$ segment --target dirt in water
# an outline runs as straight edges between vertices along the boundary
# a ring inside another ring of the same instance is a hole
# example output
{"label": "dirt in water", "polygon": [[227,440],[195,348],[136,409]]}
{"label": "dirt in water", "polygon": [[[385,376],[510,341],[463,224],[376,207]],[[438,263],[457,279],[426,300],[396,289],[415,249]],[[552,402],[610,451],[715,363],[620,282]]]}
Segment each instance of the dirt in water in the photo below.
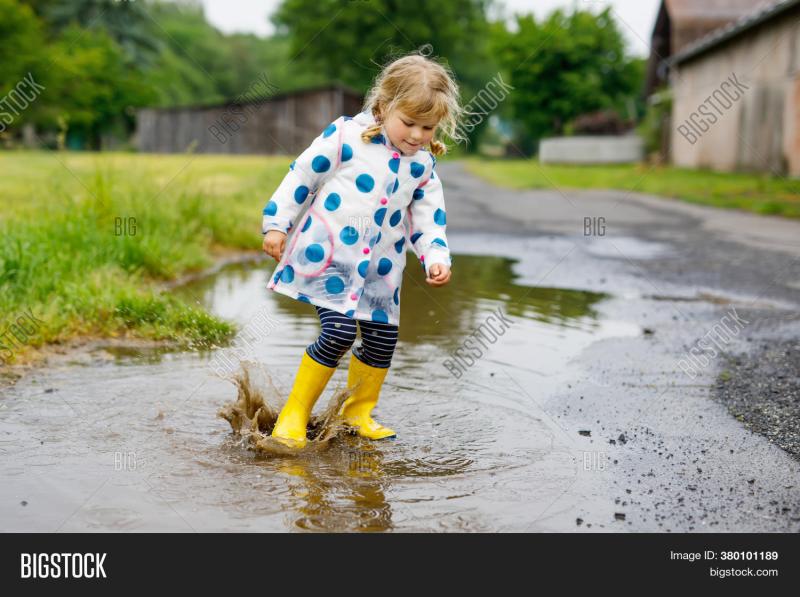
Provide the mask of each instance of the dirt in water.
{"label": "dirt in water", "polygon": [[240,370],[227,379],[237,386],[237,396],[236,400],[223,406],[218,414],[230,423],[233,432],[241,437],[247,447],[261,454],[285,455],[315,452],[326,449],[336,437],[350,432],[339,414],[342,405],[352,392],[350,388],[341,389],[335,392],[322,412],[310,417],[307,434],[309,441],[303,449],[291,448],[272,438],[271,434],[276,422],[281,408],[286,399],[280,393],[262,364],[249,361],[243,361]]}

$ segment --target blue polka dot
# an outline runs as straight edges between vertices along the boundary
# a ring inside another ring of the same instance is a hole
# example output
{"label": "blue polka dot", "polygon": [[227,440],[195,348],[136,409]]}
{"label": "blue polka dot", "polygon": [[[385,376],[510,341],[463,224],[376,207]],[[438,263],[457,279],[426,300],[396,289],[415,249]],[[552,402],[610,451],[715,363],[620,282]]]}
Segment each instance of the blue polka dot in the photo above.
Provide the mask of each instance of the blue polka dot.
{"label": "blue polka dot", "polygon": [[400,288],[399,287],[395,289],[394,293],[393,298],[395,305],[399,305],[399,292]]}
{"label": "blue polka dot", "polygon": [[296,160],[292,161],[289,167],[290,170],[294,170],[294,168],[296,164]]}
{"label": "blue polka dot", "polygon": [[315,172],[319,173],[326,172],[330,167],[330,160],[326,157],[322,155],[317,155],[312,161],[312,168]]}
{"label": "blue polka dot", "polygon": [[424,196],[425,193],[423,189],[419,188],[418,188],[414,190],[413,195],[412,195],[414,200],[421,200]]}
{"label": "blue polka dot", "polygon": [[286,283],[291,283],[295,278],[293,266],[287,265],[282,271],[281,276],[281,280]]}
{"label": "blue polka dot", "polygon": [[378,134],[372,138],[371,142],[375,144],[383,144],[385,143],[385,139],[383,135],[379,133],[380,134]]}
{"label": "blue polka dot", "polygon": [[432,242],[432,244],[440,245],[441,246],[446,248],[447,247],[446,243],[443,239],[439,238],[435,238]]}
{"label": "blue polka dot", "polygon": [[379,232],[376,236],[371,239],[369,243],[370,247],[371,247],[380,242],[381,236],[381,232]]}
{"label": "blue polka dot", "polygon": [[432,171],[430,178],[432,179],[436,178],[435,173]]}
{"label": "blue polka dot", "polygon": [[396,178],[394,182],[392,193],[395,193],[399,187],[399,179]]}
{"label": "blue polka dot", "polygon": [[280,279],[282,274],[282,270],[280,270],[276,272],[273,278],[273,283],[277,283],[279,279]]}
{"label": "blue polka dot", "polygon": [[418,162],[412,162],[410,165],[410,169],[411,175],[415,178],[419,178],[423,173],[425,169],[424,165]]}
{"label": "blue polka dot", "polygon": [[343,143],[341,151],[341,158],[342,162],[350,160],[353,156],[353,152],[352,148],[349,144]]}
{"label": "blue polka dot", "polygon": [[357,177],[356,182],[357,189],[363,192],[370,192],[374,187],[374,181],[373,177],[368,174],[362,174]]}
{"label": "blue polka dot", "polygon": [[359,234],[355,227],[349,226],[345,226],[342,230],[339,235],[342,242],[346,245],[352,245],[356,243],[359,238]]}
{"label": "blue polka dot", "polygon": [[405,238],[402,238],[396,242],[394,246],[397,253],[402,253],[405,243]]}
{"label": "blue polka dot", "polygon": [[375,322],[388,323],[388,315],[382,310],[378,309],[372,311],[372,320]]}
{"label": "blue polka dot", "polygon": [[434,222],[443,227],[446,223],[446,214],[444,210],[437,208],[434,214]]}
{"label": "blue polka dot", "polygon": [[326,138],[333,134],[337,129],[336,124],[332,123],[323,131],[322,135]]}
{"label": "blue polka dot", "polygon": [[384,275],[390,272],[392,268],[392,261],[386,257],[380,259],[377,270],[379,275]]}
{"label": "blue polka dot", "polygon": [[422,236],[422,233],[420,232],[415,232],[410,238],[411,242],[414,243]]}
{"label": "blue polka dot", "polygon": [[346,312],[345,315],[349,317],[353,317],[354,313],[355,315],[355,310],[351,309]]}
{"label": "blue polka dot", "polygon": [[395,210],[390,217],[390,224],[391,226],[395,226],[400,223],[400,222],[402,218],[402,211],[400,210]]}
{"label": "blue polka dot", "polygon": [[396,174],[397,174],[399,169],[400,159],[398,158],[393,158],[389,160],[389,166],[390,170]]}
{"label": "blue polka dot", "polygon": [[309,215],[306,220],[301,230],[301,232],[305,232],[310,226],[312,221],[312,217]]}
{"label": "blue polka dot", "polygon": [[335,193],[329,194],[324,203],[325,208],[329,211],[334,211],[340,206],[341,202],[341,198],[339,194]]}
{"label": "blue polka dot", "polygon": [[380,208],[375,212],[374,216],[374,220],[378,226],[382,225],[386,215],[387,209],[385,208]]}
{"label": "blue polka dot", "polygon": [[315,243],[307,247],[305,251],[305,255],[309,261],[314,262],[320,262],[324,257],[324,251],[323,247],[319,244]]}
{"label": "blue polka dot", "polygon": [[344,289],[344,282],[340,277],[336,276],[332,276],[326,281],[325,286],[326,289],[329,294],[337,294],[341,293]]}
{"label": "blue polka dot", "polygon": [[365,261],[360,262],[358,266],[358,272],[362,277],[366,278],[368,270],[369,265],[369,261],[367,260],[363,260]]}
{"label": "blue polka dot", "polygon": [[295,189],[294,194],[294,199],[298,204],[302,204],[305,200],[309,194],[309,188],[304,185],[300,185]]}
{"label": "blue polka dot", "polygon": [[263,215],[273,216],[277,213],[278,207],[274,201],[270,200],[267,204],[263,210]]}
{"label": "blue polka dot", "polygon": [[310,303],[310,301],[308,297],[302,294],[297,297],[297,300],[301,302]]}

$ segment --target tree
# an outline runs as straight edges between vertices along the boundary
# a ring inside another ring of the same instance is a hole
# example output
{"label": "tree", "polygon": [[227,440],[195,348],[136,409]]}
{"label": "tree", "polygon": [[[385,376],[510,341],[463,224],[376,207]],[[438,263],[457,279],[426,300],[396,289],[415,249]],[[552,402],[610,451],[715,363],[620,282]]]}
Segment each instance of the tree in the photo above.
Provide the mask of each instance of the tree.
{"label": "tree", "polygon": [[265,39],[243,34],[224,35],[207,22],[201,5],[185,2],[180,4],[166,3],[152,4],[149,10],[160,25],[165,48],[154,65],[146,71],[146,81],[154,87],[159,97],[156,104],[163,106],[221,103],[237,97],[251,89],[254,82],[261,80],[265,72],[270,82],[285,91],[321,82],[320,72],[312,71],[297,72],[296,65],[289,64],[287,39],[281,36]]}
{"label": "tree", "polygon": [[[298,72],[311,71],[325,74],[329,81],[339,81],[363,92],[367,90],[382,66],[400,56],[430,43],[433,56],[441,57],[456,75],[462,92],[462,101],[466,103],[489,82],[497,70],[489,56],[487,45],[489,25],[486,15],[491,0],[457,0],[435,3],[425,0],[372,0],[365,2],[334,0],[285,0],[272,17],[279,34],[285,33],[291,41],[291,65]],[[479,125],[470,134],[472,149],[481,129]]]}
{"label": "tree", "polygon": [[51,47],[53,76],[49,85],[47,110],[43,114],[41,123],[53,126],[60,116],[66,121],[73,139],[77,138],[77,145],[82,146],[85,140],[91,148],[100,148],[100,134],[116,125],[130,124],[130,108],[145,105],[154,100],[152,90],[141,83],[139,74],[126,68],[122,49],[112,38],[102,31],[87,31],[74,25],[66,28]]}
{"label": "tree", "polygon": [[0,58],[0,97],[4,96],[12,88],[30,71],[42,67],[44,56],[42,49],[43,35],[41,24],[29,7],[23,5],[16,0],[0,0]]}
{"label": "tree", "polygon": [[562,133],[566,124],[578,115],[604,109],[625,110],[629,100],[637,96],[641,87],[641,63],[626,56],[624,39],[612,17],[609,8],[598,14],[587,11],[576,10],[569,15],[558,9],[540,23],[532,15],[517,16],[518,31],[495,37],[499,57],[508,73],[515,91],[512,95],[512,105],[515,118],[521,123],[524,136],[520,141],[524,153],[531,153],[539,139],[549,135]]}
{"label": "tree", "polygon": [[158,27],[150,16],[145,2],[110,0],[25,0],[47,24],[52,34],[57,35],[70,26],[77,25],[89,30],[106,32],[122,49],[129,64],[134,64],[140,67],[150,64],[162,48],[159,37],[156,33]]}

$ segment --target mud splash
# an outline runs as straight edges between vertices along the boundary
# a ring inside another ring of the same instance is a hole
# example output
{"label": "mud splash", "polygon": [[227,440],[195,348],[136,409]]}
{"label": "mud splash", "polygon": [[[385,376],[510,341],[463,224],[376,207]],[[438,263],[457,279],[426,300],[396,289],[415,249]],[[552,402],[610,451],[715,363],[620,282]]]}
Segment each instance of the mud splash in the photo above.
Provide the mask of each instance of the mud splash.
{"label": "mud splash", "polygon": [[228,421],[234,434],[238,435],[246,447],[258,453],[266,455],[277,455],[313,453],[327,449],[335,438],[351,431],[338,414],[344,401],[352,394],[352,388],[345,388],[337,390],[330,399],[322,413],[312,416],[309,422],[307,433],[309,440],[303,449],[290,448],[272,438],[271,434],[276,422],[281,408],[278,403],[283,404],[287,398],[282,396],[262,364],[249,361],[242,361],[240,370],[226,379],[237,387],[237,399],[225,405],[218,411],[218,416]]}

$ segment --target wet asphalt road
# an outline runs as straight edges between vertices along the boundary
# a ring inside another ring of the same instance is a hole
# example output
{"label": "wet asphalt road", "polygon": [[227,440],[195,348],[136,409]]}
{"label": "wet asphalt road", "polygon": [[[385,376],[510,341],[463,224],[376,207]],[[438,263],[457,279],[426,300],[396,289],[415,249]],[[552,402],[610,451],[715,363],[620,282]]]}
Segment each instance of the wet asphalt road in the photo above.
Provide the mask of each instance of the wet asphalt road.
{"label": "wet asphalt road", "polygon": [[609,315],[633,320],[645,331],[640,337],[599,340],[570,362],[571,381],[557,391],[538,396],[539,417],[549,425],[576,462],[573,484],[557,494],[534,528],[538,530],[562,530],[567,524],[595,530],[680,531],[800,531],[800,463],[794,458],[800,417],[798,345],[800,334],[800,222],[698,206],[670,199],[617,191],[515,190],[498,188],[467,173],[461,163],[444,163],[439,168],[445,188],[451,245],[458,251],[458,233],[487,234],[487,252],[498,252],[497,235],[526,238],[531,251],[540,251],[548,257],[534,271],[520,272],[527,284],[604,292],[619,298]]}

